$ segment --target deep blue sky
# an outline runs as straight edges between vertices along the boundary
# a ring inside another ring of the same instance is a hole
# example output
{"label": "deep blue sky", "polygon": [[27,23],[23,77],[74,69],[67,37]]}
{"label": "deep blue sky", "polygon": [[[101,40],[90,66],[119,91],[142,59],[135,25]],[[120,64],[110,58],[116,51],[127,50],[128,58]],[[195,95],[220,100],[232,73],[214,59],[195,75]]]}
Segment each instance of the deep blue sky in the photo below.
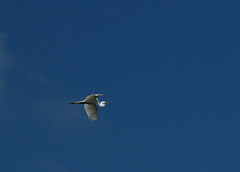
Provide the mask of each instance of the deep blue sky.
{"label": "deep blue sky", "polygon": [[[165,1],[150,0],[146,1],[113,1],[101,0],[75,1],[57,0],[13,1],[1,0],[0,5],[0,162],[0,171],[7,172],[81,172],[147,172],[151,171],[162,172],[240,172],[240,96],[240,18],[239,1],[206,0],[198,1],[177,0]],[[105,93],[100,99],[110,101],[112,105],[99,109],[99,119],[94,122],[89,121],[82,105],[68,105],[70,101],[82,100],[91,93]]]}

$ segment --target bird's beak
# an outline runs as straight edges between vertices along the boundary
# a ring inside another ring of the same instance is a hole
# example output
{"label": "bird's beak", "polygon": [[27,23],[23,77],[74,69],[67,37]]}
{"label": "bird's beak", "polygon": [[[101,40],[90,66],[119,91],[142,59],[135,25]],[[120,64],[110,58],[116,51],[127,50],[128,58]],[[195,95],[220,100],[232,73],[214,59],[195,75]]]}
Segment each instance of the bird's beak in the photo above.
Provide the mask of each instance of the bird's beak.
{"label": "bird's beak", "polygon": [[107,104],[111,105],[112,104],[108,102],[104,103]]}

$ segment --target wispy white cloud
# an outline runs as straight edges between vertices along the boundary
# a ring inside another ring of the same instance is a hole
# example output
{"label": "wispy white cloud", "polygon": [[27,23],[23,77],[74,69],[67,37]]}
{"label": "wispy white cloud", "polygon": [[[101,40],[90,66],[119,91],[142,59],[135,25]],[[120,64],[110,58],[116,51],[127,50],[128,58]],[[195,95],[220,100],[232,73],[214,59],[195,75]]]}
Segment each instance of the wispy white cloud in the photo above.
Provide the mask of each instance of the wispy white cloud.
{"label": "wispy white cloud", "polygon": [[[12,91],[7,90],[7,72],[11,70],[14,64],[14,69],[13,73],[17,73],[17,71],[20,71],[20,78],[24,78],[26,81],[31,80],[35,82],[47,86],[42,89],[47,89],[47,91],[55,88],[59,90],[60,84],[56,82],[43,73],[37,72],[27,71],[17,64],[15,62],[7,50],[6,45],[6,39],[8,38],[8,34],[0,30],[0,102],[4,109],[1,109],[3,113],[0,117],[2,121],[16,121],[15,119],[19,117],[19,115],[23,114],[32,118],[32,116],[37,115],[44,116],[46,124],[52,126],[53,131],[58,131],[54,133],[60,133],[69,131],[73,132],[75,129],[77,133],[78,132],[86,127],[88,119],[85,112],[83,107],[79,106],[72,106],[67,103],[74,99],[69,99],[60,92],[58,96],[53,96],[56,94],[49,95],[45,94],[42,90],[34,90],[38,93],[43,93],[34,95],[34,96],[25,95],[20,91],[16,88],[14,91],[15,94],[9,96],[9,94],[13,94]],[[21,107],[17,106],[13,106],[6,100],[7,96],[11,97],[18,101],[26,102],[21,104]],[[24,83],[19,83],[18,88],[23,87]],[[24,97],[22,96],[26,96],[24,100],[18,99]],[[31,100],[32,97],[35,100]],[[26,98],[29,96],[30,99]],[[41,87],[36,88],[41,89]]]}
{"label": "wispy white cloud", "polygon": [[57,85],[56,81],[55,81],[52,79],[51,79],[45,75],[40,73],[30,73],[26,75],[28,76],[27,77],[30,79],[35,80],[41,83],[41,84],[48,85]]}
{"label": "wispy white cloud", "polygon": [[44,117],[52,127],[53,131],[58,134],[60,133],[64,133],[68,131],[74,132],[74,131],[78,132],[82,129],[84,128],[84,122],[86,116],[84,116],[85,114],[83,108],[80,108],[80,106],[72,106],[67,103],[71,101],[69,100],[65,97],[53,97],[43,96],[43,97],[32,104],[33,113],[37,115],[40,115]]}
{"label": "wispy white cloud", "polygon": [[90,130],[94,126],[95,130],[97,128],[101,128],[106,127],[106,120],[102,117],[105,115],[102,115],[101,119],[98,120],[93,122],[89,121],[89,120],[85,111],[83,105],[72,105],[68,104],[74,99],[69,97],[65,97],[60,95],[59,97],[53,96],[54,97],[48,96],[44,96],[40,99],[33,103],[31,106],[33,114],[43,117],[45,119],[46,125],[50,126],[49,130],[49,134],[53,137],[57,137],[65,135],[77,136],[84,135],[88,134],[89,128]]}

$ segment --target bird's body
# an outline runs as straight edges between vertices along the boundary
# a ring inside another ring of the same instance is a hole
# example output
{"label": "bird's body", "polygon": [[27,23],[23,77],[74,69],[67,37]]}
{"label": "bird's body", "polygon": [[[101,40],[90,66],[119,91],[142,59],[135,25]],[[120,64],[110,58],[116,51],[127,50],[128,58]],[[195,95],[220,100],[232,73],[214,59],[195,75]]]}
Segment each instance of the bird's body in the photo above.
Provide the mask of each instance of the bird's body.
{"label": "bird's body", "polygon": [[111,104],[105,101],[99,102],[97,98],[97,97],[102,96],[104,95],[102,94],[92,94],[88,96],[82,101],[68,103],[71,104],[84,104],[84,107],[87,114],[90,120],[93,121],[97,120],[98,116],[98,113],[96,104],[97,104],[101,107],[103,107],[107,104]]}

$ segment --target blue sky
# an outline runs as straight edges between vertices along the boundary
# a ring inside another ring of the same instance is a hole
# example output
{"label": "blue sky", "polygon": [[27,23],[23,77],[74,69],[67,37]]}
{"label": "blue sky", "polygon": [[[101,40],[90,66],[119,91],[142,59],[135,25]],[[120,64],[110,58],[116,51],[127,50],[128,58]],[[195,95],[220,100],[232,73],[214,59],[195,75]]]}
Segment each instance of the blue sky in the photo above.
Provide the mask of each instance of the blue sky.
{"label": "blue sky", "polygon": [[[0,5],[0,150],[0,171],[9,172],[48,172],[52,171],[65,172],[93,171],[106,172],[158,171],[165,172],[216,172],[240,172],[240,110],[239,106],[240,82],[239,52],[240,40],[239,1],[186,1],[158,1],[154,0],[142,1],[101,1],[91,0],[87,1],[41,0],[11,1],[1,0]],[[89,121],[82,105],[68,105],[70,101],[82,100],[91,93],[104,93],[100,100],[108,100],[112,105],[99,109],[99,119],[94,122]]]}

